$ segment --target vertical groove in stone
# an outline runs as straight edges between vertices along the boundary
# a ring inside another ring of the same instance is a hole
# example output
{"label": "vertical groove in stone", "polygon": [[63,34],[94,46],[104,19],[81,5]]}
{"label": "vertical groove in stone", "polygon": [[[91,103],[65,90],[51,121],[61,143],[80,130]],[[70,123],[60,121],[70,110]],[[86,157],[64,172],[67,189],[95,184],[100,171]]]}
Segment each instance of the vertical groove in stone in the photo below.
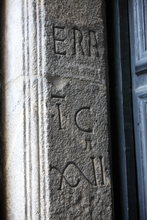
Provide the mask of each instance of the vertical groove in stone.
{"label": "vertical groove in stone", "polygon": [[[25,191],[27,192],[26,198],[26,202],[27,206],[26,210],[30,210],[26,215],[28,219],[35,220],[38,218],[45,219],[46,212],[45,209],[46,205],[45,198],[45,175],[40,175],[40,173],[44,174],[45,170],[44,145],[44,133],[43,129],[44,127],[43,120],[44,115],[43,110],[44,112],[43,97],[44,97],[43,92],[42,67],[42,25],[41,21],[42,17],[42,9],[39,1],[34,2],[30,2],[26,1],[27,7],[29,3],[29,8],[22,7],[24,8],[22,9],[27,11],[22,13],[26,15],[23,22],[25,23],[25,32],[24,36],[26,35],[27,40],[25,40],[25,55],[24,60],[27,60],[27,69],[24,70],[24,88],[26,88],[25,93],[25,105],[24,103],[25,108],[24,113],[27,108],[28,114],[25,119],[25,123],[29,123],[29,128],[26,132],[29,140],[30,140],[27,147],[27,151],[24,149],[28,155],[28,157],[25,156],[25,165],[25,169],[29,175],[26,174],[26,187]],[[31,38],[36,42],[32,48],[32,43],[29,39],[30,31],[32,31],[30,27],[29,31],[30,17],[31,16],[31,20],[34,20],[34,27],[36,30],[36,35],[33,37],[36,39]],[[37,176],[38,181],[33,182],[32,175],[32,171],[35,175],[37,170],[38,174],[38,178]],[[37,191],[38,197],[36,200],[31,197],[37,195],[32,191],[37,186]],[[33,56],[33,61],[29,63],[29,54],[31,49],[33,49],[31,53]],[[34,129],[30,129],[36,127],[36,136],[31,139],[32,135],[32,131],[34,134]],[[32,102],[36,105],[36,113],[30,110],[33,109]],[[36,138],[36,145],[34,145],[34,151],[33,151],[32,147],[32,143]],[[34,126],[31,122],[34,117],[37,117]],[[34,211],[36,206],[36,202],[38,202],[38,206],[37,211]],[[33,68],[34,72],[29,70],[30,64]],[[36,159],[33,152],[37,150],[37,155]],[[35,163],[36,165],[35,170],[31,170]],[[35,55],[34,53],[34,48],[35,46]],[[26,142],[24,141],[24,147]],[[33,204],[35,205],[33,210]],[[34,212],[34,218],[32,215]],[[29,14],[29,9],[31,11]],[[34,159],[32,163],[32,158]],[[34,82],[35,84],[35,89],[34,86]],[[36,213],[38,213],[36,217]]]}
{"label": "vertical groove in stone", "polygon": [[[41,44],[42,40],[41,19],[42,18],[40,5],[39,1],[31,1],[25,0],[22,5],[23,23],[23,45],[24,53],[23,51],[24,73],[24,136],[24,153],[25,183],[25,187],[26,219],[33,220],[40,219],[44,219],[45,213],[45,202],[43,192],[45,182],[44,180],[45,176],[39,174],[44,172],[44,148],[43,125],[43,106],[42,102],[43,98],[43,91],[42,68],[42,54],[41,50],[42,48]],[[32,26],[35,32],[30,35],[32,31]],[[38,205],[35,204],[38,203]]]}
{"label": "vertical groove in stone", "polygon": [[[27,160],[26,155],[26,107],[25,96],[26,88],[25,83],[25,79],[23,81],[23,101],[24,99],[23,106],[23,128],[24,128],[23,132],[24,136],[23,137],[24,153],[24,159],[23,157],[24,161],[24,194],[25,198],[24,198],[25,200],[24,205],[25,213],[24,220],[27,219],[28,208],[27,199],[27,180],[26,171],[27,173],[26,168],[26,158]],[[22,12],[22,38],[23,36],[22,43],[22,47],[23,51],[21,52],[23,52],[22,57],[23,55],[23,63],[22,67],[23,71],[23,76],[26,77],[24,76],[25,74],[25,58],[24,60],[25,54],[25,21],[24,23],[25,15],[25,1],[22,1],[22,10],[21,8]]]}

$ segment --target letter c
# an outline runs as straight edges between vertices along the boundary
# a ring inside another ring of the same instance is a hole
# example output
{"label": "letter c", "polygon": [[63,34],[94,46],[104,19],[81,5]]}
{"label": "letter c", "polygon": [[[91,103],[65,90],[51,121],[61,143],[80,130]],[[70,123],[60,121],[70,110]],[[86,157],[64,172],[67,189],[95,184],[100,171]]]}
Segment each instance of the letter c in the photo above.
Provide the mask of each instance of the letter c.
{"label": "letter c", "polygon": [[92,128],[83,128],[83,127],[79,125],[77,118],[78,115],[81,111],[85,110],[89,110],[90,112],[90,107],[83,107],[78,110],[77,111],[75,114],[75,123],[79,130],[90,133],[92,132]]}

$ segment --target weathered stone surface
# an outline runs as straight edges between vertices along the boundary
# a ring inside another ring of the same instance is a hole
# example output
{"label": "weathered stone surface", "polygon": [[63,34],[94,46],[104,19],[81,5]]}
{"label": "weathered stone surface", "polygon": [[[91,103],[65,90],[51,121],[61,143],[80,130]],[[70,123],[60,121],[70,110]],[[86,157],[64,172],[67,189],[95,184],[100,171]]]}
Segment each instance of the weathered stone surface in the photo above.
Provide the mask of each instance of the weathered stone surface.
{"label": "weathered stone surface", "polygon": [[5,54],[6,58],[5,96],[6,104],[5,111],[6,149],[6,174],[7,196],[7,212],[8,220],[38,220],[55,219],[80,220],[99,219],[108,220],[112,219],[112,207],[109,148],[108,131],[107,88],[106,80],[107,68],[106,56],[105,27],[103,14],[104,10],[104,0],[83,0],[79,1],[69,0],[47,0],[41,1],[35,0],[11,0],[7,2],[6,9],[8,15],[6,35],[6,49]]}
{"label": "weathered stone surface", "polygon": [[[48,127],[49,137],[48,135],[49,143],[48,155],[50,166],[50,199],[53,206],[50,206],[50,214],[53,219],[73,219],[77,218],[90,219],[90,218],[95,219],[105,215],[105,208],[109,212],[111,211],[110,207],[106,207],[111,204],[110,191],[110,181],[107,146],[108,146],[108,141],[107,132],[107,126],[105,86],[93,82],[70,79],[66,79],[64,82],[64,88],[59,92],[58,88],[54,88],[52,79],[50,83],[50,91],[49,91],[47,104],[48,108]],[[65,98],[58,98],[53,94],[57,94]],[[107,197],[107,202],[103,201],[103,197]],[[110,219],[110,212],[107,218]],[[63,82],[61,79],[61,86]],[[59,84],[59,78],[58,80],[58,86]]]}

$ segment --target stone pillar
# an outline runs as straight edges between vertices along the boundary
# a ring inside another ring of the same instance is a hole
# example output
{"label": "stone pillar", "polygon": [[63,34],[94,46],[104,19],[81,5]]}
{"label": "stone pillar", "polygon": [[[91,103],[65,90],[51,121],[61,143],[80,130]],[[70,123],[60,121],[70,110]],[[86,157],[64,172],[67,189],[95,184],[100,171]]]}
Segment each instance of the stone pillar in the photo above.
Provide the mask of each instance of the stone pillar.
{"label": "stone pillar", "polygon": [[110,174],[109,142],[108,133],[107,86],[106,82],[107,68],[105,32],[106,28],[104,14],[105,9],[104,0],[28,0],[6,0],[5,59],[5,153],[6,161],[5,165],[6,181],[7,220],[57,220],[61,219],[68,220],[95,220],[99,219],[106,220],[112,219],[112,205]]}

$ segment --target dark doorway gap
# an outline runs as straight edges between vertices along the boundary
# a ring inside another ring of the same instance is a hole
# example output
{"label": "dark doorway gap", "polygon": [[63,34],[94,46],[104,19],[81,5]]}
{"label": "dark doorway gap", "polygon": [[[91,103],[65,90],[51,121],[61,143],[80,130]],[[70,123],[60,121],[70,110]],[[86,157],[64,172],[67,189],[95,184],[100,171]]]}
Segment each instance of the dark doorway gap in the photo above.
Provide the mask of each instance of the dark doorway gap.
{"label": "dark doorway gap", "polygon": [[110,107],[109,105],[110,112],[111,146],[112,169],[113,189],[114,220],[138,220],[138,202],[137,189],[136,166],[135,150],[134,141],[134,136],[132,102],[132,88],[130,54],[130,44],[129,27],[128,0],[110,0],[106,2],[107,28],[108,56],[109,72],[109,89]]}

